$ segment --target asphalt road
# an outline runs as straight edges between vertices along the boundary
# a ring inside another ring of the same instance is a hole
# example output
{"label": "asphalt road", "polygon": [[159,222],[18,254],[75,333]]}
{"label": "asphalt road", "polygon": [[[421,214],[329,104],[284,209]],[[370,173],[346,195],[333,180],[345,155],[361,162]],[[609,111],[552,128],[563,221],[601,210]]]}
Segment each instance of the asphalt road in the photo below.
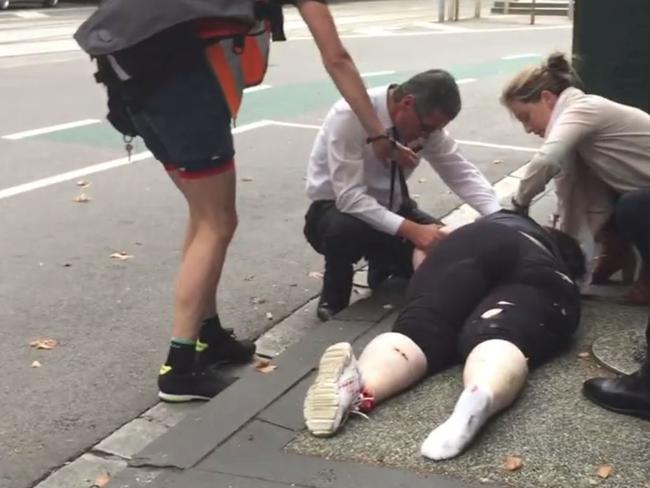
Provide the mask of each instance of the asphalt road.
{"label": "asphalt road", "polygon": [[[90,10],[65,8],[44,19],[22,18],[11,12],[0,15],[0,63],[0,366],[0,487],[28,488],[67,460],[80,453],[156,402],[155,377],[169,338],[172,294],[186,214],[183,202],[157,162],[147,159],[126,164],[120,138],[103,121],[105,100],[101,88],[92,81],[92,65],[84,54],[65,49],[46,54],[33,47],[62,41]],[[308,273],[321,268],[321,260],[305,243],[300,230],[307,201],[303,193],[306,162],[315,130],[336,95],[321,66],[315,48],[299,25],[291,30],[296,40],[275,46],[265,89],[249,94],[237,126],[239,230],[230,250],[219,295],[220,316],[242,336],[255,338],[317,294],[321,284]],[[461,80],[464,110],[449,130],[459,139],[488,144],[534,147],[538,141],[524,134],[497,101],[502,85],[516,70],[554,49],[570,49],[570,29],[552,24],[531,29],[523,26],[465,24],[467,31],[439,31],[403,17],[408,8],[390,9],[375,1],[372,11],[343,10],[342,33],[369,85],[382,85],[432,67],[446,67]],[[529,153],[481,145],[464,145],[465,152],[494,183],[526,162]],[[425,209],[441,216],[460,204],[428,167],[422,166],[410,187]],[[56,338],[59,346],[49,351],[31,349],[30,342],[39,338]],[[253,124],[262,120],[298,123],[306,127]],[[85,121],[77,127],[55,130],[57,125]],[[123,261],[109,256],[122,251],[133,257]],[[72,201],[83,193],[90,199],[86,204]],[[138,142],[135,154],[146,149]],[[370,14],[381,18],[364,21]],[[64,29],[51,35],[50,28]],[[42,133],[23,134],[41,128]]]}

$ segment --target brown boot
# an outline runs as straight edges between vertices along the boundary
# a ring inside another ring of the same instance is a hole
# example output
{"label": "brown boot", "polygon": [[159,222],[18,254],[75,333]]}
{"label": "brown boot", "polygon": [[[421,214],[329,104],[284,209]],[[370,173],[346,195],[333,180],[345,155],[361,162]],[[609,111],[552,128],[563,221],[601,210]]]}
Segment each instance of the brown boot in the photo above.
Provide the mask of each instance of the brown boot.
{"label": "brown boot", "polygon": [[650,277],[647,266],[644,264],[642,266],[637,279],[631,288],[624,294],[623,298],[626,303],[637,305],[643,305],[647,306],[650,302]]}
{"label": "brown boot", "polygon": [[632,245],[630,242],[621,238],[612,226],[607,226],[601,232],[601,238],[602,252],[599,256],[595,258],[596,262],[592,276],[592,284],[601,284],[606,283],[617,271],[622,271],[622,281],[628,284],[633,282],[636,265],[636,260]]}

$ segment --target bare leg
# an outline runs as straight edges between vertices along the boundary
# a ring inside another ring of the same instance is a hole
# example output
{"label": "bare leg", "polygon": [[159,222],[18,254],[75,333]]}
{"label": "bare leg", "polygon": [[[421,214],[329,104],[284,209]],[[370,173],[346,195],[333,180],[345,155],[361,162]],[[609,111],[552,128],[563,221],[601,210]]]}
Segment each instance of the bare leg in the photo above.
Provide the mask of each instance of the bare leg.
{"label": "bare leg", "polygon": [[373,405],[407,388],[424,376],[427,370],[427,362],[423,352],[411,339],[400,333],[391,332],[382,334],[372,340],[364,350],[358,362],[349,343],[340,343],[330,346],[321,357],[318,374],[307,394],[304,404],[304,414],[306,425],[313,435],[326,437],[335,434],[351,412],[369,409]]}
{"label": "bare leg", "polygon": [[516,399],[524,385],[528,370],[526,357],[515,345],[505,340],[496,339],[482,342],[471,351],[466,362],[464,372],[464,389],[449,419],[432,431],[422,445],[421,450],[422,455],[433,460],[449,459],[458,455],[472,440],[480,429],[492,415],[506,408]]}
{"label": "bare leg", "polygon": [[[188,247],[195,237],[197,232],[197,223],[189,216],[184,240],[182,248],[181,261],[185,259]],[[208,302],[202,315],[202,319],[213,317],[217,313],[216,300],[216,294],[208,298]],[[180,176],[177,170],[167,172],[176,186],[182,193],[186,185],[183,184],[183,180]]]}
{"label": "bare leg", "polygon": [[408,336],[394,332],[387,332],[376,337],[365,347],[358,361],[359,369],[363,382],[364,389],[372,398],[375,404],[379,403],[392,396],[408,388],[425,376],[427,369],[427,360],[421,349]]}
{"label": "bare leg", "polygon": [[216,293],[227,249],[237,225],[237,217],[235,205],[235,170],[199,179],[173,179],[187,200],[190,214],[182,261],[176,284],[174,318],[172,335],[177,338],[196,341],[201,322],[215,305],[216,301]]}

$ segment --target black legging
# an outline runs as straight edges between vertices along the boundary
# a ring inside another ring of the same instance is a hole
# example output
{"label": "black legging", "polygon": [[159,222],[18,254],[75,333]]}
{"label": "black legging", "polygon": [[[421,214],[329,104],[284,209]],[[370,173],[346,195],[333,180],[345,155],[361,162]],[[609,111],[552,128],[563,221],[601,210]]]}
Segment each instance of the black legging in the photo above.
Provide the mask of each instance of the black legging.
{"label": "black legging", "polygon": [[[622,236],[633,242],[640,254],[646,267],[650,264],[650,188],[645,188],[626,193],[621,196],[617,202],[615,209],[615,224],[618,232]],[[647,350],[646,359],[646,368],[650,374],[650,314],[646,330]]]}
{"label": "black legging", "polygon": [[502,339],[513,343],[525,354],[533,367],[556,353],[566,344],[578,325],[580,314],[580,300],[578,288],[567,276],[567,271],[560,261],[520,232],[500,223],[480,221],[457,230],[432,250],[413,276],[407,292],[406,303],[396,321],[393,330],[409,337],[421,348],[427,358],[429,373],[435,373],[466,357],[478,343],[492,339]]}

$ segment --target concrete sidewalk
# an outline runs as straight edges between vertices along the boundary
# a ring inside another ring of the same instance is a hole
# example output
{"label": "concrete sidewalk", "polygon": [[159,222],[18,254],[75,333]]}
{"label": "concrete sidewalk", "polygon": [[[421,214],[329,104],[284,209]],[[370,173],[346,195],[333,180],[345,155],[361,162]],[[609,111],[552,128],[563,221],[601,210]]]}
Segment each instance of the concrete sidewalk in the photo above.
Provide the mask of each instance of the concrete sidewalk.
{"label": "concrete sidewalk", "polygon": [[[418,447],[428,433],[447,418],[461,389],[460,366],[426,380],[412,390],[383,404],[371,413],[370,420],[352,418],[334,439],[315,439],[303,429],[302,402],[323,349],[337,341],[352,341],[358,352],[375,335],[392,327],[404,285],[396,282],[351,306],[328,323],[307,326],[302,339],[273,360],[276,369],[264,375],[251,367],[242,368],[240,379],[210,402],[199,408],[192,408],[177,425],[132,457],[127,468],[113,478],[108,488],[231,487],[235,488],[296,486],[322,488],[391,487],[467,488],[481,486],[525,488],[588,487],[599,485],[616,488],[650,488],[650,468],[647,463],[650,452],[650,422],[617,415],[594,406],[579,394],[583,380],[607,372],[589,351],[595,339],[605,337],[627,337],[645,323],[646,309],[622,304],[617,299],[623,288],[614,286],[595,290],[585,302],[581,327],[574,344],[557,359],[532,372],[523,396],[512,408],[495,418],[466,453],[453,460],[436,463],[421,458]],[[540,221],[547,219],[553,198],[548,195],[537,201],[532,213]],[[506,456],[520,456],[524,466],[513,473],[503,468]],[[610,464],[614,470],[605,480],[596,475],[599,467]],[[307,314],[299,311],[294,321],[301,322]]]}

